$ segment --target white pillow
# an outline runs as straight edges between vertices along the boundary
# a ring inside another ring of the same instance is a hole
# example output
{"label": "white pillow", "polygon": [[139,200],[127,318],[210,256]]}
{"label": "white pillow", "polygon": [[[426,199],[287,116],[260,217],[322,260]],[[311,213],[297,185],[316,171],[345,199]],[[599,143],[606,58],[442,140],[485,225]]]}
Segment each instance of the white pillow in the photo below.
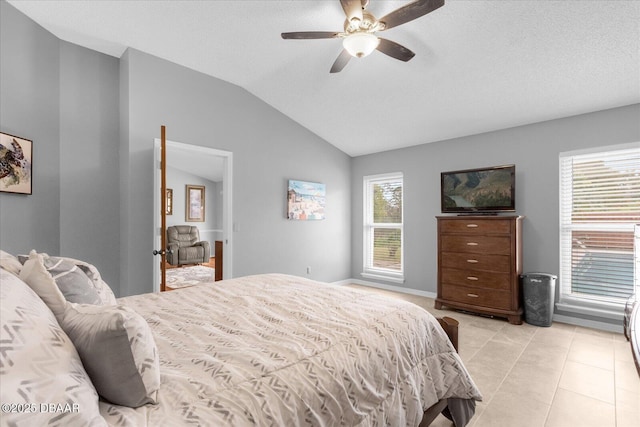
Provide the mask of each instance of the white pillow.
{"label": "white pillow", "polygon": [[115,404],[131,407],[138,407],[148,403],[157,403],[157,393],[160,387],[160,373],[158,351],[149,326],[144,318],[128,307],[120,306],[100,306],[69,303],[59,322],[73,342],[96,389],[101,397]]}
{"label": "white pillow", "polygon": [[[15,276],[0,268],[0,340],[2,344],[0,355],[0,402],[4,404],[28,404],[31,411],[3,412],[0,417],[3,425],[17,425],[42,426],[46,425],[73,426],[107,426],[99,411],[98,396],[71,341],[59,325],[52,313],[38,296],[28,286]],[[48,405],[43,411],[40,404],[55,404],[53,412]]]}
{"label": "white pillow", "polygon": [[55,281],[44,265],[43,256],[32,250],[20,273],[20,278],[32,288],[36,293],[45,303],[58,319],[64,312],[66,305],[66,300],[56,284]]}

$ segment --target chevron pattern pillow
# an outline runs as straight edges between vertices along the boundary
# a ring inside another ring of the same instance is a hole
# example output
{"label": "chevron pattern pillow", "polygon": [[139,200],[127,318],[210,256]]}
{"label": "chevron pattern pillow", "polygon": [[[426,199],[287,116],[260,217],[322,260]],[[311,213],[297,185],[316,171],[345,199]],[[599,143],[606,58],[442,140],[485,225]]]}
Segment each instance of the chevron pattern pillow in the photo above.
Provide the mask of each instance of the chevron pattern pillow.
{"label": "chevron pattern pillow", "polygon": [[107,426],[99,412],[98,396],[70,339],[61,328],[53,314],[33,290],[14,275],[0,268],[0,401],[3,405],[2,425],[59,426]]}

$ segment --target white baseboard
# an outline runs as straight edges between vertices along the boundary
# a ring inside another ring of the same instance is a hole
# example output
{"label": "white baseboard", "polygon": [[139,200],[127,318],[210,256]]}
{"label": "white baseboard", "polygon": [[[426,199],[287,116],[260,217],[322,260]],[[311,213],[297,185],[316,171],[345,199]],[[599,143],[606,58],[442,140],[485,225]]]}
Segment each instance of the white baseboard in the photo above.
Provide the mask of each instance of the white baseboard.
{"label": "white baseboard", "polygon": [[363,280],[359,279],[344,279],[346,280],[337,281],[332,284],[340,285],[355,284],[388,290],[400,293],[414,295],[431,298],[436,298],[436,293],[419,290],[397,286],[368,281]]}
{"label": "white baseboard", "polygon": [[590,320],[563,315],[554,314],[553,321],[557,321],[563,323],[584,327],[601,330],[609,332],[619,333],[623,333],[623,326],[621,322],[619,325],[593,320]]}

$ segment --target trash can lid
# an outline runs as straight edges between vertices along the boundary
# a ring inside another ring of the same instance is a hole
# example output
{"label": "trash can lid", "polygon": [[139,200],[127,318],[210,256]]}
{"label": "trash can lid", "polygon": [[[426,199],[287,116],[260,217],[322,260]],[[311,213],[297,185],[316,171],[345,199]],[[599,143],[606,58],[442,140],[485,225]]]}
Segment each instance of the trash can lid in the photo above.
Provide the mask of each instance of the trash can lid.
{"label": "trash can lid", "polygon": [[521,275],[521,278],[532,277],[541,277],[553,279],[557,279],[557,276],[553,274],[549,273],[531,272],[529,273],[525,273]]}

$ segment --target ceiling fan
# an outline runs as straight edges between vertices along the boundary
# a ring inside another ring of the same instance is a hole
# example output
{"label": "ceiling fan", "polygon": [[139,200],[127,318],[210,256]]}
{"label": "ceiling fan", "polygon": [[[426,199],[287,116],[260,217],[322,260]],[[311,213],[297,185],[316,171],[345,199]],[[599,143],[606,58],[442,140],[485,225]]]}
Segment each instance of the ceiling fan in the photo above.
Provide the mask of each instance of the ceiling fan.
{"label": "ceiling fan", "polygon": [[304,32],[289,32],[281,33],[282,39],[310,39],[343,38],[343,49],[334,63],[330,71],[332,73],[340,72],[346,65],[351,57],[364,57],[377,50],[393,58],[406,62],[415,56],[414,52],[395,42],[376,36],[375,33],[389,29],[411,21],[429,13],[444,5],[444,0],[416,0],[399,8],[379,19],[366,10],[370,0],[339,0],[346,15],[343,32],[310,31]]}

